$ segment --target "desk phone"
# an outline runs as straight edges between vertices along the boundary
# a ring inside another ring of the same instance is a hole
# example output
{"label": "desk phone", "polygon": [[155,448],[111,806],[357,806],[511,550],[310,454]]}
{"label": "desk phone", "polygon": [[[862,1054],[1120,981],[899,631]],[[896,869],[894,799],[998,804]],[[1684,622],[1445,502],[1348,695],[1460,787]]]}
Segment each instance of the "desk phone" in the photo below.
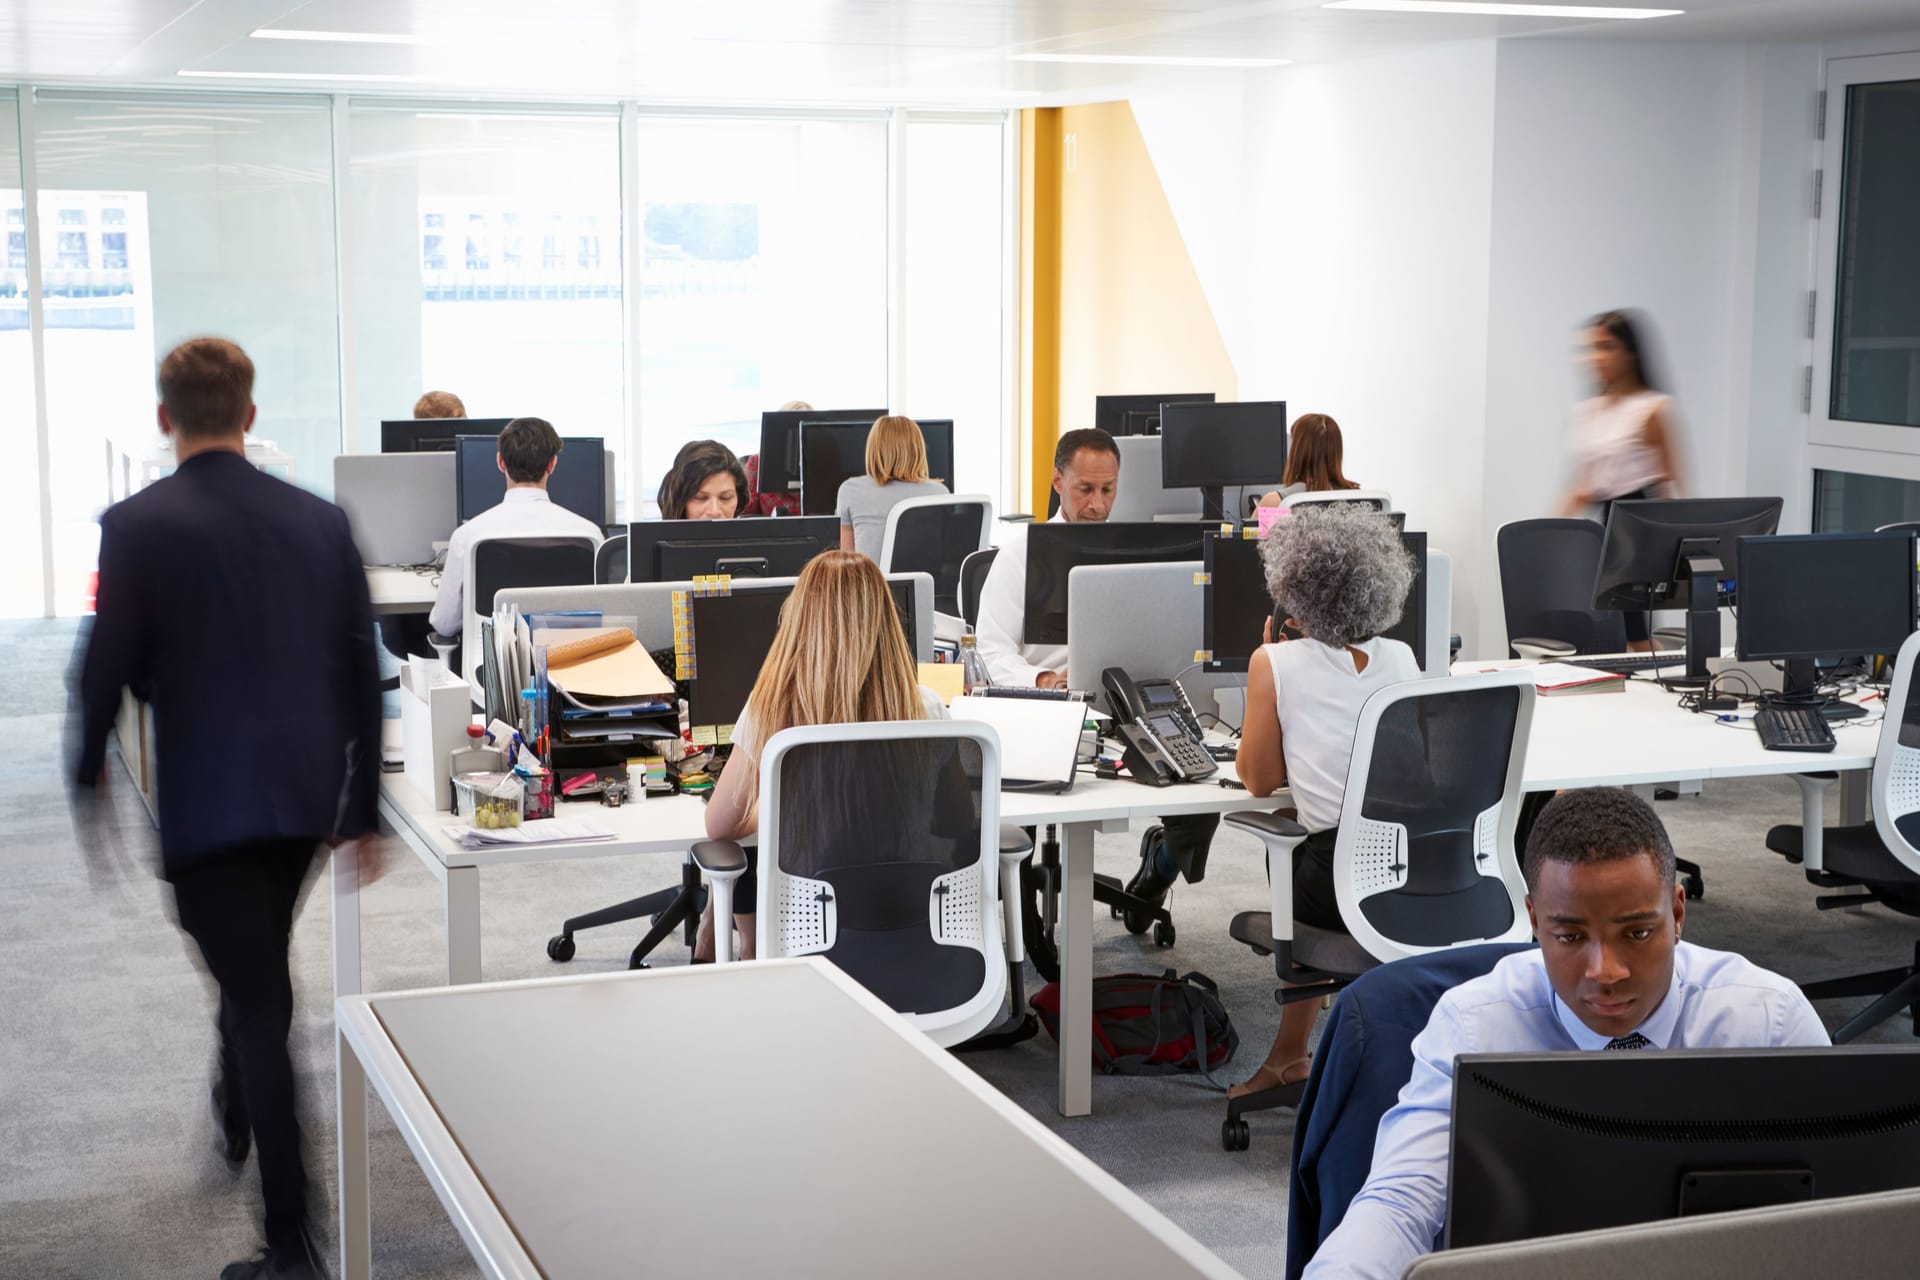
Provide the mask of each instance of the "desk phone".
{"label": "desk phone", "polygon": [[1101,675],[1115,720],[1115,728],[1123,743],[1123,760],[1133,780],[1158,787],[1206,778],[1218,771],[1218,765],[1207,749],[1198,719],[1180,686],[1173,680],[1133,681],[1123,669],[1110,666]]}

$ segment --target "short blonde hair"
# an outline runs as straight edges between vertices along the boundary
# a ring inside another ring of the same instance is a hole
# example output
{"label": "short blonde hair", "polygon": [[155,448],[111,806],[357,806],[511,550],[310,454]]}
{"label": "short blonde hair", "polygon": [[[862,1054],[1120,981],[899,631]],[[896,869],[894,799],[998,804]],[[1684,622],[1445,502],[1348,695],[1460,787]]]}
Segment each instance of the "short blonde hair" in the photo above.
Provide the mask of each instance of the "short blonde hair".
{"label": "short blonde hair", "polygon": [[876,420],[868,436],[865,454],[865,471],[877,484],[884,485],[891,481],[924,482],[930,479],[925,441],[917,422],[903,415],[888,415]]}
{"label": "short blonde hair", "polygon": [[424,393],[415,403],[413,413],[414,419],[463,419],[468,416],[463,403],[457,396],[450,392],[436,390]]}

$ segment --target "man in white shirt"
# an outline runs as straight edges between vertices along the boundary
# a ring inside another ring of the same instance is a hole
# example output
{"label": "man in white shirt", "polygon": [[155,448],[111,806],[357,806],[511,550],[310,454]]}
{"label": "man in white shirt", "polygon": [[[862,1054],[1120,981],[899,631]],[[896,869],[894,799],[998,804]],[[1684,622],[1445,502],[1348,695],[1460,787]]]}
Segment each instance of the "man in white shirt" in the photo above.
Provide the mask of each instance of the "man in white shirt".
{"label": "man in white shirt", "polygon": [[[994,684],[1030,688],[1065,688],[1068,651],[1065,645],[1028,644],[1024,639],[1027,566],[1027,537],[1024,525],[1016,525],[1000,546],[982,586],[976,630],[977,649]],[[1093,427],[1064,432],[1056,447],[1051,488],[1059,495],[1059,510],[1049,523],[1101,523],[1109,519],[1117,487],[1121,456],[1111,434]],[[1202,880],[1211,840],[1220,820],[1217,814],[1166,817],[1142,839],[1141,867],[1126,890],[1151,902],[1159,902],[1174,881],[1173,867],[1191,882]]]}
{"label": "man in white shirt", "polygon": [[561,441],[551,424],[540,418],[517,418],[500,431],[496,463],[509,482],[502,503],[461,524],[451,535],[430,624],[434,633],[458,637],[463,632],[465,581],[469,552],[479,539],[503,536],[589,536],[597,546],[604,539],[600,527],[552,502],[546,489],[561,452]]}
{"label": "man in white shirt", "polygon": [[1433,1249],[1444,1224],[1455,1057],[1461,1053],[1825,1046],[1829,1035],[1796,985],[1735,955],[1680,942],[1687,900],[1675,881],[1675,853],[1653,809],[1629,792],[1604,787],[1565,792],[1544,808],[1527,842],[1528,914],[1540,949],[1509,955],[1488,974],[1448,991],[1413,1044],[1412,1077],[1378,1127],[1369,1179],[1306,1269],[1309,1280],[1348,1276],[1398,1280],[1413,1259]]}

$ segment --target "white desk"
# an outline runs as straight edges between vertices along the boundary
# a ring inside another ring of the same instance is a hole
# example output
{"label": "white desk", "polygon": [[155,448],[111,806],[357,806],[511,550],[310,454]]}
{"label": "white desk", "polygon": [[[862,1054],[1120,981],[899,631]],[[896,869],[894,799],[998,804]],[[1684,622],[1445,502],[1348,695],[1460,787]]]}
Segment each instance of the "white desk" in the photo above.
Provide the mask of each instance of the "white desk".
{"label": "white desk", "polygon": [[409,568],[390,566],[367,566],[365,571],[375,615],[421,613],[430,612],[436,600],[438,575],[419,572]]}
{"label": "white desk", "polygon": [[[374,1085],[485,1277],[669,1276],[980,1277],[1003,1273],[1126,1278],[1233,1277],[1233,1270],[829,964],[813,959],[567,978],[338,1000],[342,1267],[349,1280],[371,1274],[366,1084]],[[782,1047],[771,1067],[766,1046]]]}

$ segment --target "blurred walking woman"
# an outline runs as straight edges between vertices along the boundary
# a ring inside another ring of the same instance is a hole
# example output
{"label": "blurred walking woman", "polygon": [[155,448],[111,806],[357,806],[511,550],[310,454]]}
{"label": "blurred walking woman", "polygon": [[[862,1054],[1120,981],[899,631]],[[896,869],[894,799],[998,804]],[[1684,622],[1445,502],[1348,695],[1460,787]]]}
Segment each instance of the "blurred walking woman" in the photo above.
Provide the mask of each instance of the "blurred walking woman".
{"label": "blurred walking woman", "polygon": [[[1644,349],[1649,335],[1644,321],[1622,311],[1608,311],[1594,318],[1586,329],[1584,361],[1595,383],[1596,395],[1573,406],[1571,434],[1577,469],[1573,485],[1562,504],[1562,515],[1577,516],[1598,505],[1601,521],[1616,500],[1679,496],[1680,487],[1672,397],[1659,389]],[[1646,615],[1628,612],[1625,619],[1630,648],[1643,649],[1649,644]]]}

